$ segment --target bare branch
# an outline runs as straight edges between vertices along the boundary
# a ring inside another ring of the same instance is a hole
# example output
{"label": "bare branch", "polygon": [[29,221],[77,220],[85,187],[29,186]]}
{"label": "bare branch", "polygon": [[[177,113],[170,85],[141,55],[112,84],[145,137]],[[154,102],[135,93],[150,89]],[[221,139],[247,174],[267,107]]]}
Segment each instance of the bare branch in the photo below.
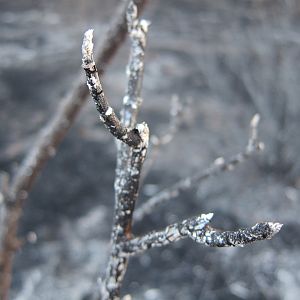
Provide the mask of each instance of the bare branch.
{"label": "bare branch", "polygon": [[169,188],[164,189],[154,196],[150,198],[135,211],[134,218],[136,221],[140,221],[146,215],[152,212],[153,208],[160,204],[160,203],[165,202],[177,196],[182,192],[203,181],[224,171],[232,170],[239,164],[253,155],[255,152],[263,149],[264,145],[258,141],[257,132],[257,128],[259,121],[259,116],[257,113],[252,119],[250,123],[250,133],[248,143],[245,149],[241,152],[235,155],[226,162],[223,157],[217,159],[205,170],[201,172],[197,173],[190,177],[185,178],[180,180]]}
{"label": "bare branch", "polygon": [[5,218],[7,213],[6,202],[5,204],[6,198],[6,196],[8,192],[9,184],[9,178],[8,174],[4,172],[0,172],[0,241],[2,241],[5,231]]}
{"label": "bare branch", "polygon": [[85,71],[87,79],[87,84],[94,101],[97,109],[100,115],[100,119],[113,135],[114,136],[128,145],[133,147],[137,147],[141,143],[141,139],[139,133],[136,129],[129,129],[123,126],[105,97],[99,78],[95,62],[93,58],[93,31],[91,29],[85,32],[82,47],[82,55],[83,57],[82,62],[83,62],[82,66]]}
{"label": "bare branch", "polygon": [[142,237],[138,237],[124,243],[123,248],[124,254],[132,256],[154,247],[160,247],[177,241],[181,239],[189,237],[196,242],[202,244],[212,247],[230,247],[243,246],[250,243],[261,240],[270,239],[281,230],[282,224],[269,222],[259,223],[250,228],[240,229],[236,231],[217,231],[208,225],[214,215],[212,213],[208,214],[205,214],[185,220],[182,222],[167,226],[163,231],[154,231]]}
{"label": "bare branch", "polygon": [[144,161],[148,146],[149,135],[149,131],[148,127],[145,123],[136,125],[136,121],[139,108],[142,102],[141,95],[141,90],[143,78],[145,49],[146,43],[146,36],[149,23],[144,20],[139,21],[137,15],[137,8],[132,1],[128,5],[127,15],[128,29],[131,40],[131,51],[127,69],[128,81],[127,89],[123,101],[123,108],[121,114],[122,118],[121,121],[122,125],[130,129],[136,127],[142,140],[138,147],[134,148],[129,147],[127,144],[117,141],[118,152],[117,153],[117,162],[115,184],[115,217],[111,240],[112,248],[106,272],[106,275],[101,289],[102,299],[119,299],[121,285],[127,268],[128,258],[123,256],[119,246],[120,242],[131,238],[132,214],[137,200],[141,169]]}
{"label": "bare branch", "polygon": [[[1,246],[0,259],[0,299],[4,300],[8,298],[8,292],[11,280],[11,268],[13,256],[16,249],[16,234],[24,200],[28,197],[28,193],[32,185],[42,169],[44,164],[55,154],[56,150],[74,121],[86,100],[88,93],[86,86],[80,75],[72,90],[62,102],[54,116],[46,126],[41,130],[36,142],[24,159],[9,187],[9,191],[5,196],[5,203],[9,203],[6,209],[4,223],[6,228],[3,238],[0,242]],[[115,14],[112,22],[101,46],[96,52],[98,54],[96,61],[101,66],[99,74],[103,74],[107,66],[125,39],[127,34],[126,16],[127,4],[126,2],[119,7]],[[139,15],[148,0],[135,0],[138,10]]]}
{"label": "bare branch", "polygon": [[120,290],[127,267],[128,259],[121,255],[119,244],[122,240],[130,239],[131,235],[132,215],[138,195],[139,181],[140,173],[145,157],[148,145],[149,131],[146,124],[142,124],[138,126],[143,143],[142,142],[140,148],[131,149],[130,165],[128,169],[122,170],[116,173],[115,190],[116,195],[115,206],[115,217],[111,240],[112,247],[106,272],[105,279],[101,287],[102,300],[109,299],[119,299]]}
{"label": "bare branch", "polygon": [[[111,59],[115,54],[120,47],[120,46],[124,41],[127,36],[128,31],[127,20],[127,11],[130,0],[126,0],[120,5],[111,24],[107,33],[104,41],[100,50],[95,52],[97,59],[96,58],[99,74],[102,75]],[[137,8],[137,16],[139,17],[148,1],[149,0],[135,0],[133,1]]]}
{"label": "bare branch", "polygon": [[122,119],[122,123],[125,127],[133,128],[136,123],[136,120],[139,108],[142,104],[141,91],[143,81],[144,65],[144,60],[146,43],[146,39],[148,30],[149,22],[145,20],[138,20],[137,9],[136,5],[130,1],[127,12],[127,16],[128,32],[131,39],[131,48],[129,62],[127,68],[128,83],[127,88],[125,95],[123,99],[123,108],[121,113]]}

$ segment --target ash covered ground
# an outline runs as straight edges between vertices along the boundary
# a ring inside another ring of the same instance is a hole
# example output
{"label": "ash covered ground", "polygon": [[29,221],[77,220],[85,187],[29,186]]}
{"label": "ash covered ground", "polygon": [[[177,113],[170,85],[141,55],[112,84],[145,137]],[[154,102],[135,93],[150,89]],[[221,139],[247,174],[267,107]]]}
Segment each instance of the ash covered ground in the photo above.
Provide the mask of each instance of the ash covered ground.
{"label": "ash covered ground", "polygon": [[[298,64],[300,57],[300,5],[298,1],[240,0],[164,1],[152,0],[147,7],[144,16],[151,21],[147,51],[143,93],[144,103],[139,119],[148,123],[153,134],[164,133],[168,124],[171,96],[177,93],[181,99],[193,102],[172,144],[163,147],[141,190],[140,204],[152,194],[180,179],[206,167],[219,156],[229,157],[243,149],[247,142],[249,121],[256,112],[261,113],[260,138],[266,143],[265,152],[239,166],[233,171],[208,180],[160,207],[143,221],[135,224],[134,233],[140,234],[199,213],[214,212],[213,226],[229,230],[252,225],[260,221],[278,221],[284,224],[283,230],[271,241],[264,241],[244,248],[226,249],[212,249],[184,240],[166,248],[154,249],[131,260],[123,287],[123,295],[130,293],[134,299],[200,299],[205,300],[238,299],[297,299],[300,292],[299,224],[300,192],[299,128],[300,124],[300,74]],[[25,240],[30,232],[35,232],[38,238],[35,244],[26,243],[15,257],[13,286],[10,299],[26,300],[57,299],[87,300],[97,285],[97,280],[104,272],[108,254],[113,208],[113,186],[116,150],[113,138],[100,123],[93,103],[89,101],[53,159],[49,161],[35,185],[26,204],[18,234]],[[100,44],[118,1],[68,1],[25,1],[20,2],[0,1],[0,118],[0,169],[13,173],[35,139],[39,130],[51,117],[80,74],[82,33],[92,26],[95,30],[95,42]],[[125,69],[129,48],[128,41],[115,58],[104,78],[104,88],[115,109],[120,109],[126,82]]]}

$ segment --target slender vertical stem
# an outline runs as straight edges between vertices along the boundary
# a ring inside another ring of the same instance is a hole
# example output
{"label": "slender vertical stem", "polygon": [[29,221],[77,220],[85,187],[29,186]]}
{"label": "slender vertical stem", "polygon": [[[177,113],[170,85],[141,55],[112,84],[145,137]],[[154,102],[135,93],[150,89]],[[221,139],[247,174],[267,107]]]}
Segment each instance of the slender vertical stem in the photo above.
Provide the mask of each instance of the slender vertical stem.
{"label": "slender vertical stem", "polygon": [[121,285],[127,268],[128,258],[123,255],[123,250],[120,243],[130,239],[132,232],[131,228],[132,224],[132,219],[135,203],[138,197],[138,192],[141,170],[145,157],[148,145],[149,131],[146,124],[140,124],[136,126],[137,117],[140,106],[142,102],[141,94],[141,90],[143,78],[145,49],[146,43],[146,36],[148,28],[148,22],[144,20],[138,20],[138,14],[136,5],[130,1],[127,12],[128,29],[131,40],[131,51],[129,61],[127,68],[128,79],[128,83],[125,95],[123,99],[123,108],[121,112],[121,122],[124,127],[129,128],[137,128],[144,143],[139,147],[130,147],[130,145],[117,141],[117,160],[115,184],[115,205],[114,222],[111,239],[112,248],[106,272],[106,276],[102,288],[102,299],[119,299]]}

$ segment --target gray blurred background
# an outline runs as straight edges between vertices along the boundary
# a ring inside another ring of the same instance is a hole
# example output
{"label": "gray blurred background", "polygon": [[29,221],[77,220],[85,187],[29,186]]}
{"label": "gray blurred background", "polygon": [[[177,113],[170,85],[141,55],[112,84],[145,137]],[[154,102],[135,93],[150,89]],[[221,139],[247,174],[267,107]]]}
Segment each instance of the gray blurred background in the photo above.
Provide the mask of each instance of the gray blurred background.
{"label": "gray blurred background", "polygon": [[[296,0],[150,0],[144,15],[151,23],[147,50],[143,93],[144,103],[139,120],[147,121],[153,134],[165,133],[169,118],[170,101],[173,94],[178,94],[180,99],[192,101],[192,105],[171,145],[163,148],[141,191],[140,204],[152,194],[181,178],[204,168],[221,155],[226,158],[242,150],[247,142],[249,121],[254,113],[259,112],[262,118],[259,133],[266,146],[264,153],[256,156],[233,171],[211,179],[161,206],[142,222],[135,224],[134,233],[140,234],[199,213],[215,212],[213,225],[227,230],[252,225],[260,221],[278,221],[285,224],[282,230],[273,240],[235,249],[212,249],[184,240],[166,248],[154,249],[131,260],[122,291],[124,295],[130,292],[134,299],[198,299],[205,300],[238,299],[297,299],[300,292],[299,220],[300,194],[299,128],[300,124],[300,73],[298,63],[300,59],[300,2]],[[104,272],[108,254],[113,207],[113,186],[116,150],[113,139],[100,123],[93,103],[89,101],[53,159],[49,161],[38,180],[26,204],[19,233],[24,240],[34,232],[37,236],[37,243],[26,243],[15,259],[13,287],[10,299],[26,300],[55,299],[88,300],[97,285],[97,280]],[[55,112],[62,98],[72,87],[81,70],[81,44],[83,31],[91,27],[95,29],[95,43],[100,45],[119,0],[8,1],[0,0],[0,169],[13,173],[39,131]],[[104,77],[104,90],[116,109],[120,109],[126,82],[125,68],[130,47],[128,41],[118,53]]]}

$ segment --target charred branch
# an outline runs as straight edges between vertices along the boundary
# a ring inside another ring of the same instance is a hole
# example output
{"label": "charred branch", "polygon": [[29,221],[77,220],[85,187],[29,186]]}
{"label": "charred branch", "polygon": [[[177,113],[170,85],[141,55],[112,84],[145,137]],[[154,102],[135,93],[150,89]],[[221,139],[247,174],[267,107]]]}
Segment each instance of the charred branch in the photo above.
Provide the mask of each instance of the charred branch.
{"label": "charred branch", "polygon": [[127,68],[128,82],[126,92],[123,101],[123,108],[121,112],[121,124],[128,130],[137,130],[142,142],[136,147],[130,147],[130,143],[123,143],[117,140],[117,162],[115,184],[115,205],[114,222],[111,239],[112,248],[106,272],[105,278],[101,287],[101,291],[102,299],[119,299],[121,285],[127,268],[128,258],[124,257],[123,252],[120,247],[120,243],[131,238],[132,217],[136,201],[138,197],[141,170],[147,152],[149,137],[149,131],[148,126],[144,123],[136,125],[137,117],[142,100],[141,95],[144,67],[144,60],[147,32],[149,23],[147,21],[138,19],[137,7],[131,1],[128,6],[127,15],[128,30],[131,40],[131,48],[129,62]]}
{"label": "charred branch", "polygon": [[113,109],[109,104],[104,94],[103,90],[98,74],[95,62],[93,56],[93,31],[91,29],[85,32],[83,41],[82,50],[82,66],[85,71],[87,79],[87,84],[98,111],[100,115],[100,119],[109,130],[113,136],[127,144],[128,146],[137,147],[142,141],[138,131],[136,128],[132,129],[129,129],[121,124]]}
{"label": "charred branch", "polygon": [[211,213],[205,214],[185,220],[182,222],[167,226],[163,231],[154,231],[142,237],[138,237],[124,243],[123,250],[127,255],[134,255],[154,247],[161,247],[185,238],[190,238],[196,242],[211,247],[230,247],[243,246],[250,243],[271,238],[280,231],[282,224],[270,222],[259,223],[249,228],[241,229],[234,231],[220,231],[213,228],[208,225],[214,215]]}

